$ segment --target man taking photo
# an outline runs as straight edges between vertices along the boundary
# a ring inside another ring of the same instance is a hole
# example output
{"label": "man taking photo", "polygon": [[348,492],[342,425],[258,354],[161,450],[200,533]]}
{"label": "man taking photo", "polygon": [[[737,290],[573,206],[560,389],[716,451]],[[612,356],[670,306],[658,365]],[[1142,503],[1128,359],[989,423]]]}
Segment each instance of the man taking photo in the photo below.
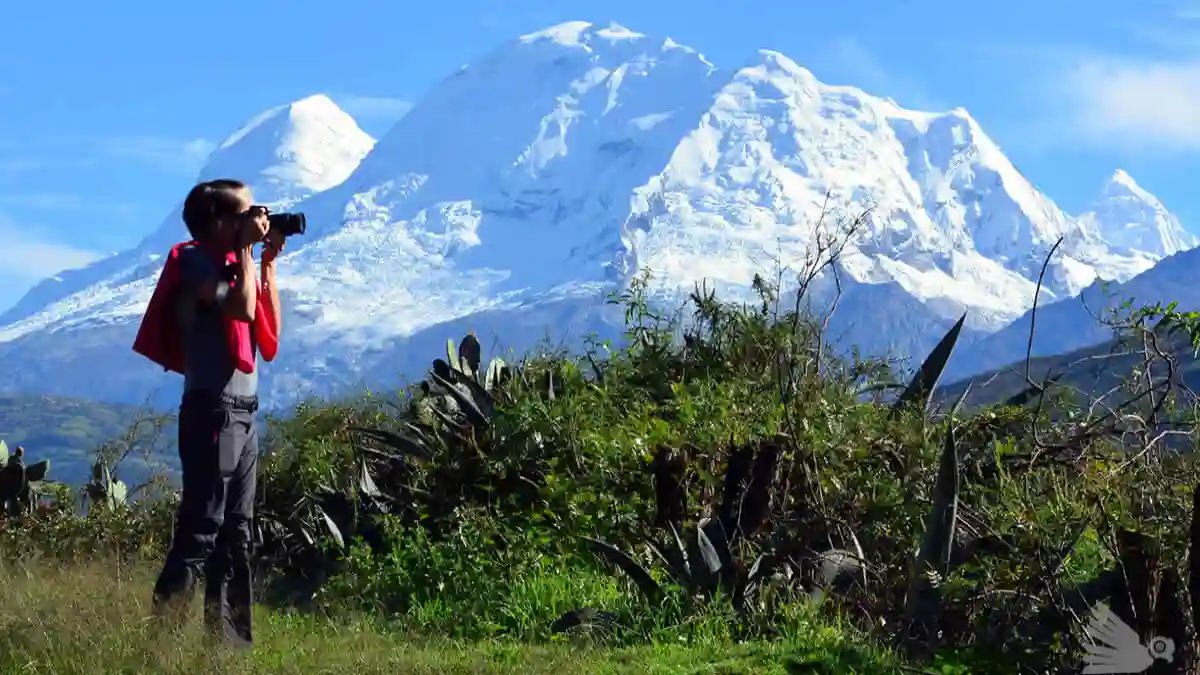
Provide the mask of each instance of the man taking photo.
{"label": "man taking photo", "polygon": [[[193,239],[172,248],[133,348],[165,368],[184,374],[184,384],[177,428],[183,487],[173,541],[153,593],[156,614],[184,616],[199,577],[205,578],[205,623],[212,636],[233,647],[251,647],[251,527],[255,497],[259,434],[255,418],[258,407],[258,353],[271,362],[277,353],[281,311],[274,263],[284,244],[283,234],[271,231],[265,207],[254,206],[252,194],[244,183],[228,179],[204,182],[194,187],[185,200],[182,218]],[[261,270],[256,270],[252,247],[262,241]]]}

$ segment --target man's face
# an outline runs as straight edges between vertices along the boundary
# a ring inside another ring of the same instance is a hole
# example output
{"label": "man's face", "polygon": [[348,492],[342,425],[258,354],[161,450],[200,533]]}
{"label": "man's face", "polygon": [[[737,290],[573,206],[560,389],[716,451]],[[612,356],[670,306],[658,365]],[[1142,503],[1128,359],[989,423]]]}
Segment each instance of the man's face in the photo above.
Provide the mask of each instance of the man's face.
{"label": "man's face", "polygon": [[236,193],[238,204],[234,215],[219,219],[216,230],[217,236],[222,246],[232,250],[237,240],[237,236],[240,230],[244,216],[253,204],[253,196],[248,188],[243,188]]}

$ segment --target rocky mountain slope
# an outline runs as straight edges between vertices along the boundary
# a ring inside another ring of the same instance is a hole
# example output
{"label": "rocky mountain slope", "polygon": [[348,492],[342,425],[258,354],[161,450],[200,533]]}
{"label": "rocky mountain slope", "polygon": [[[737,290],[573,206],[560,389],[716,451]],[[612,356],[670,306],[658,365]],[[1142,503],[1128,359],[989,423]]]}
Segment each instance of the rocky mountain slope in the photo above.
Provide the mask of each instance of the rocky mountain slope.
{"label": "rocky mountain slope", "polygon": [[1000,330],[963,347],[953,358],[947,372],[948,377],[958,379],[999,368],[1023,360],[1028,350],[1031,321],[1035,330],[1031,356],[1048,357],[1103,343],[1114,337],[1112,323],[1131,309],[1157,303],[1178,302],[1181,309],[1192,311],[1200,307],[1200,250],[1193,249],[1197,241],[1160,202],[1140,187],[1125,172],[1117,171],[1082,219],[1090,223],[1117,249],[1156,252],[1168,256],[1153,267],[1123,282],[1098,280],[1083,290],[1078,296],[1054,302],[1040,301],[1036,312],[1028,311]]}
{"label": "rocky mountain slope", "polygon": [[[590,331],[617,336],[621,317],[603,299],[644,267],[654,271],[654,291],[667,302],[703,280],[729,298],[748,294],[754,274],[791,281],[821,237],[839,237],[859,222],[836,267],[818,283],[811,298],[826,306],[839,286],[843,295],[831,326],[843,347],[906,356],[925,351],[964,310],[975,336],[996,330],[1029,308],[1041,262],[1059,236],[1065,239],[1048,272],[1046,298],[1068,298],[1099,279],[1127,280],[1194,242],[1141,192],[1114,196],[1116,206],[1071,218],[1028,182],[966,111],[918,113],[851,87],[826,85],[782,54],[763,50],[732,70],[719,68],[691,48],[621,28],[572,22],[516,39],[436,85],[390,132],[374,144],[325,97],[314,97],[265,113],[225,141],[201,176],[245,177],[263,198],[307,212],[311,228],[280,260],[280,282],[287,310],[284,352],[262,377],[274,405],[358,386],[393,386],[441,352],[446,339],[474,329],[485,344],[522,351],[545,337],[574,344]],[[128,350],[166,249],[185,234],[176,212],[137,249],[43,283],[0,319],[0,381],[3,388],[141,402],[151,390],[169,402],[179,386]],[[1152,213],[1153,225],[1130,216]]]}

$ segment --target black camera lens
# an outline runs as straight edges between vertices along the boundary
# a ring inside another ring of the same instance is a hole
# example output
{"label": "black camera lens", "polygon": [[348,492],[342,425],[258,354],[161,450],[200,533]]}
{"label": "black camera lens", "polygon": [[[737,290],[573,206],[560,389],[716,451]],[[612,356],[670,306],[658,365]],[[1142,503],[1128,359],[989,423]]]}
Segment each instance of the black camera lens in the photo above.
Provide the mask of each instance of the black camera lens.
{"label": "black camera lens", "polygon": [[286,237],[304,234],[306,229],[306,216],[302,213],[277,213],[268,215],[269,230],[279,232]]}

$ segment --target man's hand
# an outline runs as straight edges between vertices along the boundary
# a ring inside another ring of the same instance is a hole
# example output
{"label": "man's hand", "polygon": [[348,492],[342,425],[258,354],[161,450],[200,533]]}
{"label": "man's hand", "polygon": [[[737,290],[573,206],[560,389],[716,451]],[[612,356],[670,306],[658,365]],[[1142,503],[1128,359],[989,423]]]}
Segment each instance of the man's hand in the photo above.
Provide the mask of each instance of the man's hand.
{"label": "man's hand", "polygon": [[253,207],[243,220],[241,229],[239,233],[239,248],[248,248],[263,240],[270,227],[266,209],[259,207]]}
{"label": "man's hand", "polygon": [[281,321],[282,315],[281,303],[277,284],[275,259],[284,247],[285,238],[280,232],[267,232],[261,258],[261,288],[267,297],[263,319],[255,324],[262,356],[267,361],[273,361],[277,352],[279,337],[282,331]]}
{"label": "man's hand", "polygon": [[262,253],[262,261],[265,265],[273,263],[275,259],[283,250],[285,246],[285,236],[278,232],[274,231],[269,231],[263,241],[264,245]]}

